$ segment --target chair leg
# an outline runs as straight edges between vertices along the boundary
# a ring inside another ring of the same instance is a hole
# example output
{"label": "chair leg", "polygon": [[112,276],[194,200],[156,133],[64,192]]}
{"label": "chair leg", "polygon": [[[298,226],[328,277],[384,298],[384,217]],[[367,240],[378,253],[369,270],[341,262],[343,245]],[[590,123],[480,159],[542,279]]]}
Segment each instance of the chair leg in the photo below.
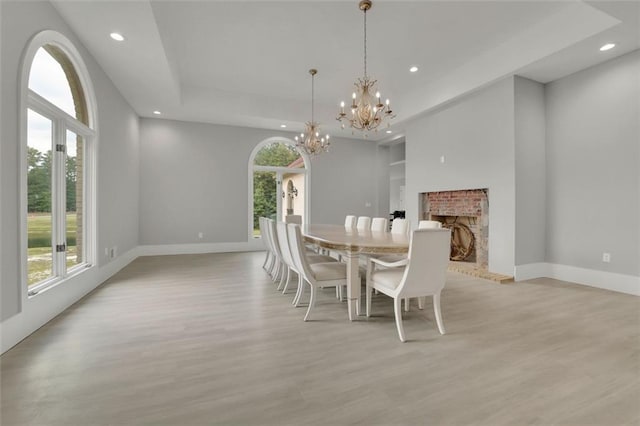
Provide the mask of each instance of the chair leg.
{"label": "chair leg", "polygon": [[277,288],[278,292],[285,284],[285,279],[288,278],[288,272],[289,268],[283,264],[282,263],[281,269],[282,267],[280,280],[278,285]]}
{"label": "chair leg", "polygon": [[344,289],[342,285],[338,285],[337,287],[338,289],[340,303],[344,301]]}
{"label": "chair leg", "polygon": [[[371,276],[373,271],[372,269],[373,267],[371,262],[368,262],[367,265],[365,279],[365,312],[367,317],[370,317],[372,293],[372,289],[371,284],[372,283]],[[376,293],[377,295],[377,290]]]}
{"label": "chair leg", "polygon": [[266,253],[264,262],[262,266],[263,269],[266,269],[266,266],[270,258],[270,251],[267,250]]}
{"label": "chair leg", "polygon": [[311,295],[309,304],[307,312],[304,318],[304,321],[308,321],[312,309],[315,303],[317,292],[317,287],[312,285],[311,288]]}
{"label": "chair leg", "polygon": [[286,274],[286,278],[284,286],[282,293],[285,294],[288,288],[291,276],[291,268],[287,267]]}
{"label": "chair leg", "polygon": [[402,299],[398,298],[394,298],[394,310],[397,329],[399,337],[402,342],[406,342],[405,338],[402,320]]}
{"label": "chair leg", "polygon": [[268,264],[266,270],[268,274],[272,277],[273,276],[273,272],[275,265],[275,256],[271,253],[269,253],[270,255],[269,263]]}
{"label": "chair leg", "polygon": [[[292,303],[294,306],[299,293],[299,284],[298,282],[296,289],[296,291],[293,298],[291,303]],[[292,275],[294,271],[292,269]]]}
{"label": "chair leg", "polygon": [[434,311],[439,331],[443,336],[445,332],[445,331],[441,314],[440,299],[440,293],[438,292],[438,293],[433,295],[433,299]]}
{"label": "chair leg", "polygon": [[273,282],[276,282],[278,280],[280,269],[280,262],[277,261],[277,258],[276,261],[274,263],[274,269],[272,274],[272,278]]}
{"label": "chair leg", "polygon": [[300,302],[304,293],[305,283],[304,278],[299,273],[298,284],[298,291],[297,298],[293,300],[295,301],[294,306],[297,307],[300,305]]}
{"label": "chair leg", "polygon": [[422,297],[418,297],[418,306],[420,310],[423,310],[424,308],[425,297],[424,296]]}
{"label": "chair leg", "polygon": [[405,298],[404,301],[404,308],[405,312],[407,312],[409,311],[410,299],[411,298]]}

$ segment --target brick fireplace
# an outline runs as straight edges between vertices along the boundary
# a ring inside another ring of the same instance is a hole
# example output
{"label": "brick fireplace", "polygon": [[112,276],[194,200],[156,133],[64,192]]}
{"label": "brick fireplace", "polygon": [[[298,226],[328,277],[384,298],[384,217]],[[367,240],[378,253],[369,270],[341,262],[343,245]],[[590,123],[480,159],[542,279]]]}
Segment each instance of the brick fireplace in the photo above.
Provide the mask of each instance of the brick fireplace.
{"label": "brick fireplace", "polygon": [[[448,191],[430,192],[421,194],[420,216],[422,220],[436,220],[442,222],[445,227],[456,227],[457,240],[454,247],[452,241],[452,252],[460,253],[460,246],[464,247],[465,258],[457,260],[470,263],[483,270],[488,270],[488,241],[489,219],[488,189],[475,189]],[[469,231],[473,236],[469,236]]]}

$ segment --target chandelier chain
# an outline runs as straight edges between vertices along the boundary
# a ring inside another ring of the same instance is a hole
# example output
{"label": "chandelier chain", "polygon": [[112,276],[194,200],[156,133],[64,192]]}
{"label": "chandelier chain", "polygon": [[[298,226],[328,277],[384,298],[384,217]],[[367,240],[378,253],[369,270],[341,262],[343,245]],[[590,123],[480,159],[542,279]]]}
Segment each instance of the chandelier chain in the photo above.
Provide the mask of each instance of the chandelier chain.
{"label": "chandelier chain", "polygon": [[311,121],[314,122],[314,81],[315,75],[316,74],[312,73],[312,82],[311,84],[312,88],[311,92],[312,92],[311,114]]}
{"label": "chandelier chain", "polygon": [[364,13],[364,77],[367,78],[367,11],[365,8]]}

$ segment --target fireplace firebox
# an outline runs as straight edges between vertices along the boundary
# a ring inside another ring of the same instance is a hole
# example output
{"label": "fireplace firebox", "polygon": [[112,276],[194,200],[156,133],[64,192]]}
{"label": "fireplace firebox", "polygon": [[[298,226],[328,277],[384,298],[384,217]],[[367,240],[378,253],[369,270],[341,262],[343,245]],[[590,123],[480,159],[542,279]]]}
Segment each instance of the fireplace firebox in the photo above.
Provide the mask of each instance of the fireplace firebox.
{"label": "fireplace firebox", "polygon": [[452,229],[451,258],[453,260],[475,264],[480,269],[488,270],[488,244],[489,214],[488,189],[473,189],[446,191],[430,192],[421,194],[421,208],[420,217],[424,220],[436,220],[441,222],[443,226]]}

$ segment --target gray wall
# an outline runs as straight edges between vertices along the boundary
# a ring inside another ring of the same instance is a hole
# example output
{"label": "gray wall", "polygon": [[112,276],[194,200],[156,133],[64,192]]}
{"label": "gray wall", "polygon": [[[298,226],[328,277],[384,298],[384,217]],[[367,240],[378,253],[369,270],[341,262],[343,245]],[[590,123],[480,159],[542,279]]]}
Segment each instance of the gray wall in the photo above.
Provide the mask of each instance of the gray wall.
{"label": "gray wall", "polygon": [[388,214],[392,212],[389,210],[391,189],[390,188],[390,176],[389,172],[390,154],[390,146],[380,145],[378,147],[378,166],[380,170],[378,184],[378,205],[377,210],[379,217],[391,218]]}
{"label": "gray wall", "polygon": [[[518,77],[508,78],[414,120],[407,125],[407,215],[413,222],[419,218],[418,193],[432,191],[488,187],[490,200],[489,267],[492,271],[513,274],[515,265],[547,263],[636,276],[640,275],[640,130],[640,52],[636,51],[545,85]],[[611,263],[602,263],[602,252],[611,253]],[[445,155],[445,164],[438,162],[441,155]]]}
{"label": "gray wall", "polygon": [[[419,212],[419,193],[435,191],[482,188],[489,188],[489,270],[510,275],[514,274],[515,232],[514,108],[514,78],[507,78],[491,86],[408,123],[406,135],[406,196],[407,218],[411,220],[414,228],[417,224]],[[445,164],[440,164],[441,155],[445,155]]]}
{"label": "gray wall", "polygon": [[377,184],[382,178],[388,176],[388,167],[384,167],[379,161],[378,156],[377,144],[371,140],[353,139],[346,140],[335,137],[339,135],[332,135],[331,153],[313,160],[313,167],[311,208],[313,213],[311,222],[318,223],[344,224],[345,214],[372,216],[388,216],[388,211],[379,211],[380,201],[380,189]]}
{"label": "gray wall", "polygon": [[[2,211],[0,228],[1,232],[2,256],[0,262],[0,280],[1,320],[14,316],[26,308],[22,306],[24,285],[19,282],[20,273],[19,232],[20,227],[19,206],[21,200],[19,173],[18,97],[20,81],[21,56],[29,41],[36,33],[46,29],[56,30],[71,40],[79,51],[89,71],[97,99],[99,135],[97,174],[98,195],[97,202],[98,211],[97,226],[98,265],[104,265],[109,261],[104,255],[104,247],[117,245],[120,253],[136,247],[138,242],[138,121],[137,117],[92,57],[84,48],[48,2],[21,2],[1,1],[0,5],[1,29],[1,108],[2,116],[0,156],[1,162],[1,201]],[[57,304],[65,308],[64,304],[81,296],[83,291],[100,282],[84,283],[81,292],[75,283],[58,286],[33,298],[34,304],[51,299],[52,316]],[[30,322],[26,316],[21,322]]]}
{"label": "gray wall", "polygon": [[[198,243],[246,242],[248,238],[248,164],[250,155],[255,146],[267,138],[281,136],[292,138],[293,134],[285,132],[157,119],[141,119],[140,194],[140,243],[144,245],[156,245]],[[379,165],[377,144],[370,141],[348,140],[332,137],[331,151],[312,159],[311,174],[311,222],[343,224],[345,214],[374,215],[378,213],[378,185],[387,169]],[[197,238],[198,232],[205,232],[202,241]]]}
{"label": "gray wall", "polygon": [[516,229],[515,264],[520,265],[544,262],[546,245],[545,235],[546,223],[546,194],[545,121],[544,85],[521,77],[515,77],[515,88],[515,137]]}
{"label": "gray wall", "polygon": [[[546,154],[547,162],[547,262],[639,276],[640,272],[639,230],[640,168],[639,152],[640,138],[639,126],[640,78],[640,50],[631,53],[548,84],[545,89],[546,103],[547,138]],[[611,252],[611,263],[602,263],[602,252]]]}

